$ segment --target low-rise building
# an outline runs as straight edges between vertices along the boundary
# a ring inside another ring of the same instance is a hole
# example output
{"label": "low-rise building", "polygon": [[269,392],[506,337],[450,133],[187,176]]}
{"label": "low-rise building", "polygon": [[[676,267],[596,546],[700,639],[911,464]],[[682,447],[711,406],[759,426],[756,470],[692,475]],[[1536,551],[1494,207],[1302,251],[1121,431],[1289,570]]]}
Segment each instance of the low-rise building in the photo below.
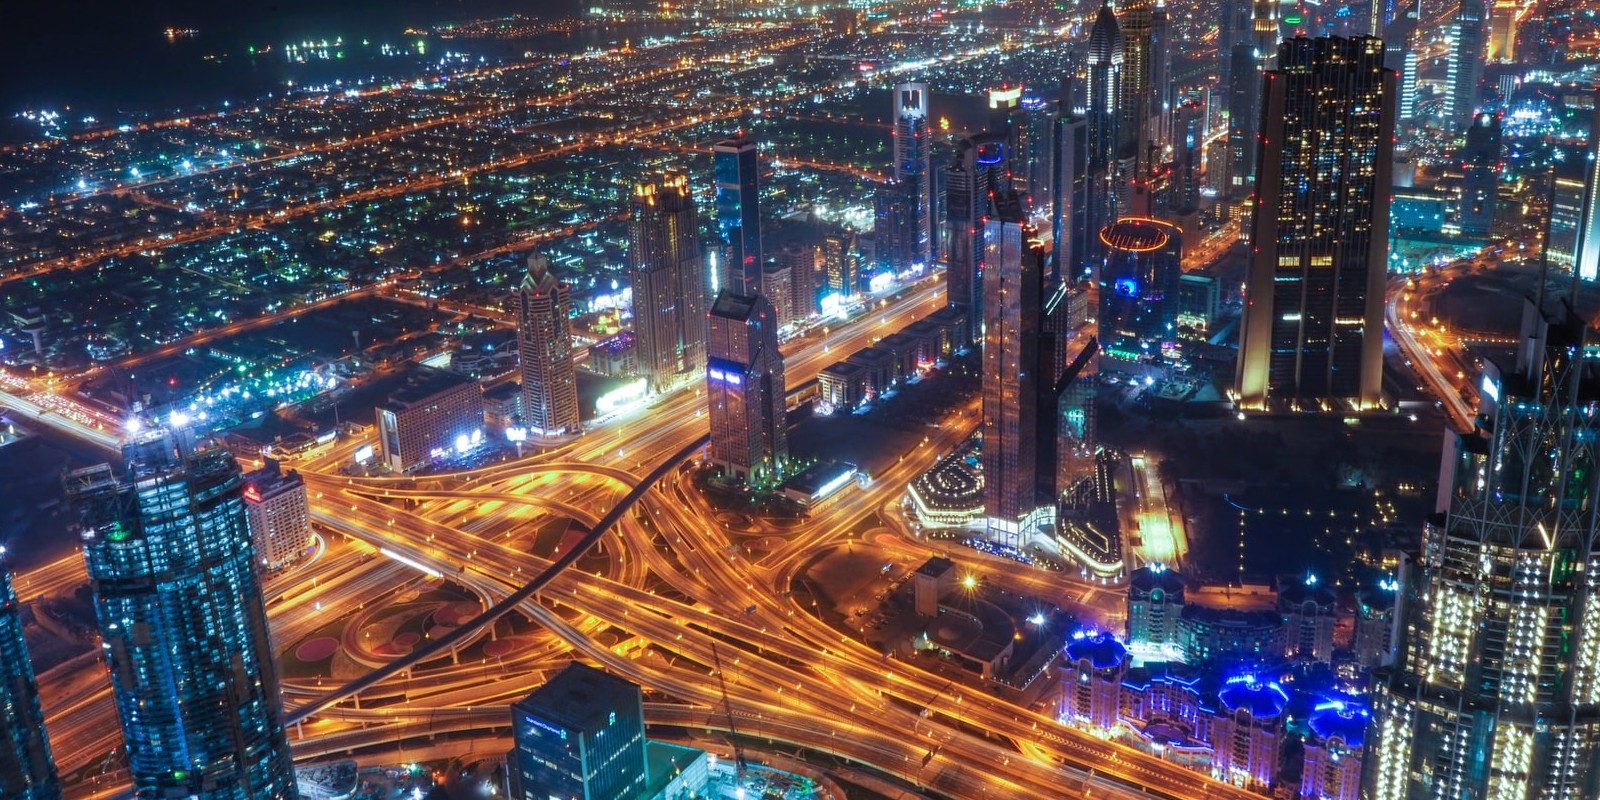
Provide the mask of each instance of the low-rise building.
{"label": "low-rise building", "polygon": [[405,375],[404,384],[393,392],[376,410],[381,459],[394,472],[409,472],[436,460],[442,460],[468,451],[483,441],[484,410],[482,389],[477,381],[465,375],[414,364]]}

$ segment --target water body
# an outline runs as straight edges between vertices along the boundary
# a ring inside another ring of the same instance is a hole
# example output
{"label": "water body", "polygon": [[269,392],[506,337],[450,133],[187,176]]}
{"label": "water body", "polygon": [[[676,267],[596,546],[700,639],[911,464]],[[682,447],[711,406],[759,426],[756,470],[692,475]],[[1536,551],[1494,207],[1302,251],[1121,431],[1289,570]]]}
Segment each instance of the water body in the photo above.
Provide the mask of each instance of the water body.
{"label": "water body", "polygon": [[[605,43],[605,32],[553,35],[530,42],[433,38],[405,34],[407,28],[426,29],[436,24],[519,14],[540,20],[579,16],[581,0],[260,0],[256,2],[216,2],[212,0],[49,0],[15,5],[0,36],[0,116],[10,126],[40,132],[40,124],[15,116],[24,111],[52,111],[76,125],[86,116],[113,123],[141,113],[169,114],[213,106],[225,100],[239,103],[297,86],[420,74],[439,64],[446,51],[493,59],[518,57],[529,49]],[[316,46],[290,50],[305,42]]]}

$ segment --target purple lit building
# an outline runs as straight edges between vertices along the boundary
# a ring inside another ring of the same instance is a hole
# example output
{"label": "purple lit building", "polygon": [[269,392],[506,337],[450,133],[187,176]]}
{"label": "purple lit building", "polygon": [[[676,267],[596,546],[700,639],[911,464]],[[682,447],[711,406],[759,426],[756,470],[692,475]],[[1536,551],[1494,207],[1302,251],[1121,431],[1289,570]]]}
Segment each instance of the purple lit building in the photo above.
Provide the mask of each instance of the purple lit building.
{"label": "purple lit building", "polygon": [[1304,764],[1300,784],[1300,796],[1309,800],[1358,800],[1365,732],[1369,717],[1368,709],[1358,701],[1347,698],[1318,703],[1308,720],[1309,733],[1304,739]]}
{"label": "purple lit building", "polygon": [[1110,732],[1118,722],[1123,680],[1128,671],[1129,661],[1126,647],[1109,632],[1088,633],[1076,632],[1065,648],[1060,715],[1064,723],[1077,727]]}
{"label": "purple lit building", "polygon": [[1213,773],[1218,779],[1248,787],[1266,787],[1276,778],[1284,732],[1284,713],[1288,703],[1288,695],[1278,683],[1249,673],[1229,677],[1218,695],[1218,707],[1210,727],[1213,756]]}

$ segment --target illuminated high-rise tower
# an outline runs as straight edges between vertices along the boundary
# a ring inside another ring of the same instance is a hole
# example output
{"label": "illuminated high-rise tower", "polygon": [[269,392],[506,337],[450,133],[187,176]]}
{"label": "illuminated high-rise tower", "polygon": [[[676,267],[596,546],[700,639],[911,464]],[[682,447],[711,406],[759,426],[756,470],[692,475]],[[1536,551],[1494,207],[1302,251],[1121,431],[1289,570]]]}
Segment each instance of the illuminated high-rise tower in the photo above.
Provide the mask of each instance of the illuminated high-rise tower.
{"label": "illuminated high-rise tower", "polygon": [[[1087,59],[1086,119],[1087,159],[1090,181],[1088,192],[1089,209],[1086,224],[1087,231],[1097,231],[1113,221],[1126,207],[1118,205],[1123,193],[1116,180],[1121,164],[1118,149],[1119,105],[1124,63],[1123,38],[1118,21],[1108,1],[1099,11],[1091,31]],[[1088,243],[1090,262],[1098,255],[1097,243],[1091,239]]]}
{"label": "illuminated high-rise tower", "polygon": [[1489,114],[1478,114],[1466,132],[1465,144],[1458,155],[1463,174],[1460,189],[1457,218],[1461,233],[1465,236],[1480,238],[1488,237],[1494,224],[1497,204],[1497,184],[1502,168],[1502,131],[1499,117]]}
{"label": "illuminated high-rise tower", "polygon": [[905,83],[895,88],[893,144],[895,157],[893,175],[895,181],[905,187],[901,193],[912,200],[909,216],[914,222],[911,255],[912,263],[925,266],[932,263],[937,245],[933,229],[933,183],[931,154],[932,136],[929,126],[927,86],[921,83]]}
{"label": "illuminated high-rise tower", "polygon": [[580,408],[578,399],[569,314],[571,289],[554,275],[545,256],[529,256],[527,273],[514,295],[522,385],[522,421],[531,429],[543,435],[557,435],[581,432]]}
{"label": "illuminated high-rise tower", "polygon": [[633,287],[632,302],[637,364],[653,390],[659,391],[669,386],[678,376],[698,372],[704,362],[706,288],[698,236],[698,216],[686,176],[668,174],[655,181],[640,182],[634,186],[632,217],[629,226],[628,258]]}
{"label": "illuminated high-rise tower", "polygon": [[752,138],[741,135],[717,142],[713,147],[713,162],[715,221],[721,247],[717,290],[749,295],[760,294],[764,272],[759,207],[759,161],[757,144]]}
{"label": "illuminated high-rise tower", "polygon": [[1600,526],[1593,511],[1600,500],[1600,414],[1600,363],[1586,357],[1589,326],[1566,305],[1526,303],[1517,358],[1503,370],[1491,363],[1485,370],[1475,430],[1448,443],[1440,477],[1439,511],[1424,524],[1420,553],[1402,574],[1395,664],[1379,686],[1365,754],[1362,797],[1371,800],[1579,800],[1600,796]]}
{"label": "illuminated high-rise tower", "polygon": [[1040,525],[1055,520],[1058,455],[1058,401],[1065,387],[1056,385],[1069,359],[1065,340],[1069,302],[1065,292],[1045,290],[1045,250],[1027,221],[1017,192],[996,193],[994,214],[986,223],[985,243],[982,420],[982,450],[985,514],[990,538],[1000,544],[1020,548]]}
{"label": "illuminated high-rise tower", "polygon": [[[1581,204],[1581,214],[1575,246],[1573,265],[1579,277],[1587,281],[1600,280],[1600,133],[1592,133],[1584,149],[1586,159],[1584,185]],[[1591,131],[1600,131],[1600,106],[1591,115]],[[1555,218],[1554,202],[1552,202],[1552,223]]]}
{"label": "illuminated high-rise tower", "polygon": [[946,260],[946,280],[948,304],[968,314],[968,329],[975,341],[978,337],[982,292],[980,280],[984,249],[984,218],[987,214],[992,165],[982,163],[980,144],[971,140],[964,140],[958,144],[954,159],[945,174],[945,214],[943,255]]}
{"label": "illuminated high-rise tower", "polygon": [[1248,41],[1233,45],[1231,53],[1231,82],[1228,86],[1228,141],[1230,188],[1227,196],[1235,201],[1245,199],[1255,188],[1262,104],[1263,73],[1270,68],[1278,47],[1279,38],[1278,1],[1274,0],[1254,0],[1251,4],[1251,33]]}
{"label": "illuminated high-rise tower", "polygon": [[1253,259],[1248,269],[1235,390],[1236,402],[1247,408],[1260,408],[1272,401],[1302,407],[1339,403],[1370,409],[1381,400],[1383,318],[1394,129],[1394,73],[1383,68],[1383,44],[1378,38],[1294,38],[1281,44],[1276,69],[1266,73],[1262,138],[1251,240]]}
{"label": "illuminated high-rise tower", "polygon": [[1477,109],[1478,91],[1482,78],[1485,55],[1485,25],[1486,9],[1485,0],[1462,0],[1449,30],[1449,51],[1447,55],[1446,89],[1444,115],[1454,129],[1461,130],[1470,125]]}
{"label": "illuminated high-rise tower", "polygon": [[49,744],[47,740],[35,677],[24,641],[19,602],[13,589],[4,547],[0,545],[0,796],[13,800],[59,800],[61,795]]}
{"label": "illuminated high-rise tower", "polygon": [[763,297],[722,292],[710,308],[708,334],[707,393],[710,434],[708,460],[732,480],[755,484],[770,484],[782,477],[788,456],[786,428],[786,388],[783,359],[777,337],[778,321],[772,305]]}
{"label": "illuminated high-rise tower", "polygon": [[108,464],[72,471],[66,479],[68,504],[81,537],[103,647],[128,756],[134,795],[141,800],[268,800],[297,798],[274,659],[243,498],[245,483],[231,452],[218,448],[193,450],[171,431],[156,429],[137,434],[123,445],[125,468],[120,480]]}

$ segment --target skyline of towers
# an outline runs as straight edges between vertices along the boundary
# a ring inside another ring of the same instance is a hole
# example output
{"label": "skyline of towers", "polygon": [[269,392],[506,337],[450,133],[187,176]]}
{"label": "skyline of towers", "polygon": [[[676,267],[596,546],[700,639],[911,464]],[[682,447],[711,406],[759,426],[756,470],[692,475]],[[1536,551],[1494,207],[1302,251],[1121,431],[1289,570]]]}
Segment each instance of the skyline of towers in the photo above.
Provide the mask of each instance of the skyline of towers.
{"label": "skyline of towers", "polygon": [[36,679],[24,638],[20,603],[15,593],[4,546],[0,544],[0,796],[12,800],[59,800],[61,792],[45,727]]}
{"label": "skyline of towers", "polygon": [[527,273],[514,294],[521,382],[523,422],[534,432],[546,436],[580,433],[581,425],[570,324],[570,288],[555,277],[544,255],[529,256]]}
{"label": "skyline of towers", "polygon": [[1258,410],[1278,401],[1294,406],[1344,401],[1362,410],[1381,404],[1383,321],[1395,115],[1395,75],[1383,67],[1383,44],[1378,38],[1294,38],[1281,44],[1276,68],[1266,73],[1262,118],[1269,127],[1262,133],[1251,244],[1235,386],[1235,403]]}
{"label": "skyline of towers", "polygon": [[773,483],[783,475],[788,455],[786,421],[786,387],[783,358],[778,344],[776,311],[764,297],[722,292],[713,303],[709,315],[706,378],[710,439],[706,460],[723,469],[730,479],[752,485]]}
{"label": "skyline of towers", "polygon": [[893,166],[893,179],[902,189],[898,196],[902,199],[910,197],[912,239],[908,249],[911,264],[931,265],[936,257],[938,244],[935,240],[932,162],[932,135],[929,122],[928,89],[924,83],[902,83],[894,89]]}
{"label": "skyline of towers", "polygon": [[297,789],[284,727],[277,672],[243,501],[244,479],[232,453],[220,448],[191,449],[186,432],[155,428],[137,434],[123,443],[124,471],[119,479],[108,463],[71,471],[66,480],[68,507],[80,537],[136,798],[213,800],[295,800]]}
{"label": "skyline of towers", "polygon": [[717,142],[712,149],[715,221],[720,247],[720,257],[713,292],[726,291],[746,295],[761,294],[764,270],[759,205],[759,164],[758,144],[753,138],[740,134]]}
{"label": "skyline of towers", "polygon": [[1420,550],[1402,563],[1394,666],[1377,686],[1363,777],[1363,797],[1369,800],[1457,800],[1461,798],[1593,798],[1600,786],[1600,531],[1594,516],[1600,423],[1592,412],[1600,400],[1600,364],[1583,356],[1590,342],[1586,322],[1565,299],[1542,308],[1526,300],[1515,361],[1504,365],[1486,362],[1474,431],[1451,437],[1441,462],[1437,510],[1423,525]]}
{"label": "skyline of towers", "polygon": [[687,177],[681,174],[667,174],[635,184],[629,225],[628,266],[632,281],[632,310],[637,364],[651,391],[662,392],[680,377],[698,372],[704,365],[706,285],[699,239],[698,214]]}

